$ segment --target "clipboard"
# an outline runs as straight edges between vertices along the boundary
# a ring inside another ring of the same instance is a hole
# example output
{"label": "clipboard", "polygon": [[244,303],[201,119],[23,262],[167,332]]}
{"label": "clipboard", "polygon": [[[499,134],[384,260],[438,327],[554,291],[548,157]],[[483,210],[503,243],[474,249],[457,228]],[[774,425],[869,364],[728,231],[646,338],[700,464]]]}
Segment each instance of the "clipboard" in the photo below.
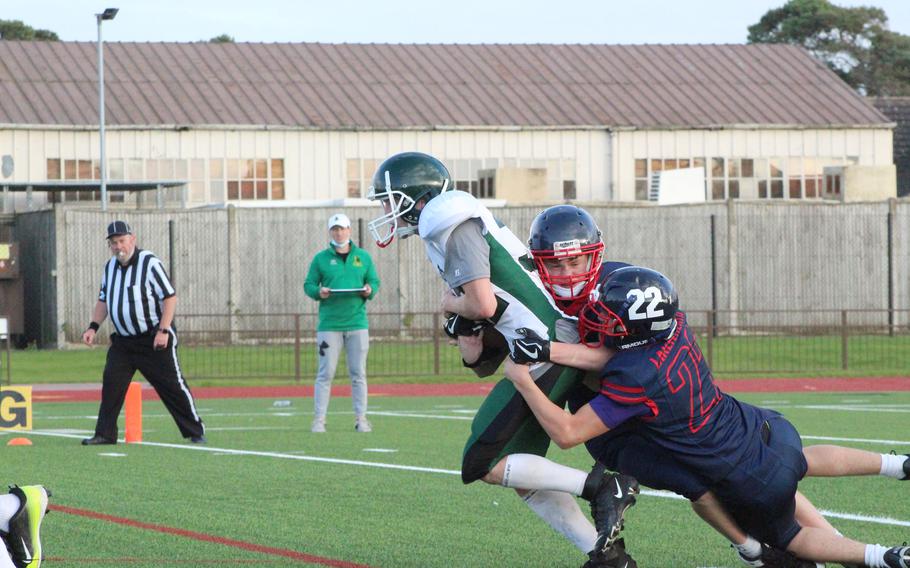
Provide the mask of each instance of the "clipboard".
{"label": "clipboard", "polygon": [[364,286],[360,288],[341,288],[329,289],[329,293],[360,293],[366,290]]}

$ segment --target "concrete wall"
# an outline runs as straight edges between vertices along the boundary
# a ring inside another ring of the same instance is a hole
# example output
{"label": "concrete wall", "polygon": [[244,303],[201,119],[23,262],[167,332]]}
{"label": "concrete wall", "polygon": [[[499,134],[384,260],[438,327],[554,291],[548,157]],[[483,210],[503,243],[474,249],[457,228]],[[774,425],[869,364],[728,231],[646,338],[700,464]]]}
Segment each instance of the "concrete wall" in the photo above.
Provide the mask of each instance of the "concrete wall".
{"label": "concrete wall", "polygon": [[[910,309],[910,242],[904,237],[910,233],[910,201],[855,204],[782,202],[772,203],[712,203],[686,206],[586,205],[604,232],[606,258],[654,267],[672,277],[680,292],[682,306],[688,310],[791,310],[786,314],[773,313],[741,315],[738,323],[758,325],[839,325],[840,313],[810,313],[814,310],[871,309]],[[236,324],[246,314],[315,312],[317,305],[303,294],[302,284],[312,256],[328,244],[325,220],[337,209],[315,208],[263,209],[233,208],[214,210],[117,213],[134,226],[140,247],[154,251],[173,272],[179,299],[178,314],[231,314]],[[115,215],[75,208],[19,215],[15,233],[23,248],[23,271],[26,276],[28,333],[45,345],[76,341],[89,320],[107,253],[103,229]],[[437,311],[443,286],[416,237],[397,242],[380,251],[366,232],[366,223],[378,213],[375,207],[344,209],[354,222],[354,237],[372,255],[383,283],[379,297],[369,305],[374,328],[428,327],[430,319],[398,318],[399,313]],[[523,240],[540,206],[494,209],[494,213]],[[256,322],[263,329],[288,326],[286,317]],[[883,323],[887,315],[863,315],[865,323]],[[719,323],[734,323],[733,315],[721,313]],[[225,318],[205,325],[225,327]],[[169,239],[169,222],[173,222],[173,247]],[[907,325],[907,315],[899,315],[897,323]],[[302,328],[313,329],[309,318]],[[194,330],[204,324],[194,320]]]}

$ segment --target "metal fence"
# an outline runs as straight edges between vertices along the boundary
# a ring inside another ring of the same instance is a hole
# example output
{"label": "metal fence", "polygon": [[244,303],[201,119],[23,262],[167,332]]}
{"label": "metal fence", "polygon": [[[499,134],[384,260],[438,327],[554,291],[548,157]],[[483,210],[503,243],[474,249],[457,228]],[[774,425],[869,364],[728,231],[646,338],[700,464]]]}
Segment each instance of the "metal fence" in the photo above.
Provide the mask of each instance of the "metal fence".
{"label": "metal fence", "polygon": [[[687,312],[688,319],[714,372],[723,374],[778,373],[820,374],[849,372],[867,374],[910,374],[910,328],[907,324],[910,314],[883,310],[840,310],[818,311],[799,322],[797,314],[787,311],[707,311]],[[314,379],[317,367],[317,349],[315,341],[316,313],[216,315],[181,315],[178,321],[182,368],[190,378],[231,379],[275,379],[310,382]],[[368,376],[449,376],[469,380],[475,375],[462,366],[458,350],[441,331],[441,316],[435,312],[393,313],[370,314],[371,345],[368,361]],[[345,377],[346,366],[342,356],[336,376]]]}
{"label": "metal fence", "polygon": [[[792,310],[783,323],[795,324],[821,315],[805,314],[817,309],[892,310],[897,324],[907,325],[906,309],[910,308],[910,200],[892,200],[874,203],[776,202],[725,202],[659,207],[636,204],[585,204],[604,232],[608,259],[649,266],[671,276],[688,311],[715,310],[723,323],[750,325],[769,323],[762,309]],[[327,245],[326,219],[339,208],[239,208],[167,211],[124,210],[110,213],[67,207],[16,215],[15,239],[21,243],[22,271],[25,282],[27,335],[42,347],[78,342],[96,300],[102,267],[109,254],[104,241],[104,227],[114,216],[126,219],[136,229],[139,247],[155,251],[172,273],[178,292],[178,314],[242,315],[268,312],[295,313],[315,309],[315,303],[304,295],[302,284],[312,257]],[[383,286],[368,306],[369,312],[402,314],[399,326],[404,328],[409,314],[436,310],[443,287],[418,238],[405,239],[382,251],[371,241],[365,225],[379,212],[377,207],[350,207],[343,209],[354,222],[354,238],[374,258]],[[493,213],[523,239],[541,206],[494,208]],[[266,319],[249,324],[275,328]]]}

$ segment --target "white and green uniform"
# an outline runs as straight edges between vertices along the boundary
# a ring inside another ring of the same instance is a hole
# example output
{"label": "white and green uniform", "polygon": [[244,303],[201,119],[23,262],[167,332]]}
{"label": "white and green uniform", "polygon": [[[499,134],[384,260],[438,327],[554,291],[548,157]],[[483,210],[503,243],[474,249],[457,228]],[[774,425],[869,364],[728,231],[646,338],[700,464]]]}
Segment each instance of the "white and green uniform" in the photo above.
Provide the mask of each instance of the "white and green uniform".
{"label": "white and green uniform", "polygon": [[[529,327],[545,338],[556,338],[557,323],[566,317],[557,307],[541,282],[528,255],[525,245],[507,228],[498,224],[488,209],[468,193],[449,190],[430,200],[420,214],[418,229],[430,260],[443,277],[453,288],[480,277],[489,277],[497,300],[497,313],[490,319],[509,344],[518,336],[516,329]],[[520,453],[546,454],[550,440],[510,381],[504,378],[494,388],[482,404],[472,424],[472,432],[463,453],[462,478],[465,484],[480,479],[505,455]],[[532,374],[540,387],[556,404],[563,405],[570,390],[581,381],[582,372],[549,364],[540,364],[532,367]],[[482,263],[472,262],[471,257],[484,257],[488,258],[489,274],[475,268]],[[457,228],[456,247],[448,246]],[[455,267],[446,265],[454,259],[459,261]],[[472,237],[472,233],[479,233],[480,238]]]}

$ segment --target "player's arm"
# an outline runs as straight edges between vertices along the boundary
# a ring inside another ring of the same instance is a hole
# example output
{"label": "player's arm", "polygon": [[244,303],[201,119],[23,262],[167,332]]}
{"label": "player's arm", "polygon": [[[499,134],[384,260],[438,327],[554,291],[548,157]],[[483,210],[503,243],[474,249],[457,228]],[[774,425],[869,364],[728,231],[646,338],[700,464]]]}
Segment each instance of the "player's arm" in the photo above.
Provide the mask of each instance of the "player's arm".
{"label": "player's arm", "polygon": [[580,344],[572,344],[555,342],[551,342],[550,349],[550,358],[551,362],[564,366],[568,366],[588,371],[597,371],[601,370],[616,352],[607,348],[590,348]]}
{"label": "player's arm", "polygon": [[463,293],[457,297],[450,291],[444,294],[442,304],[442,311],[454,313],[471,320],[484,320],[495,315],[497,307],[497,301],[489,278],[483,277],[465,283],[460,286]]}
{"label": "player's arm", "polygon": [[[99,299],[96,303],[93,310],[91,323],[100,325],[106,318],[108,313],[106,303]],[[83,342],[87,345],[93,345],[96,330],[91,326],[86,329],[82,336]]]}
{"label": "player's arm", "polygon": [[609,431],[609,429],[591,407],[588,403],[574,414],[566,413],[561,407],[550,401],[533,380],[527,366],[506,361],[505,376],[510,379],[528,404],[538,421],[550,437],[560,448],[568,449]]}
{"label": "player's arm", "polygon": [[613,350],[605,348],[589,348],[580,344],[574,344],[551,341],[542,337],[531,328],[520,328],[516,330],[520,337],[512,341],[511,356],[515,362],[525,364],[544,362],[550,362],[587,371],[601,371],[614,354]]}

